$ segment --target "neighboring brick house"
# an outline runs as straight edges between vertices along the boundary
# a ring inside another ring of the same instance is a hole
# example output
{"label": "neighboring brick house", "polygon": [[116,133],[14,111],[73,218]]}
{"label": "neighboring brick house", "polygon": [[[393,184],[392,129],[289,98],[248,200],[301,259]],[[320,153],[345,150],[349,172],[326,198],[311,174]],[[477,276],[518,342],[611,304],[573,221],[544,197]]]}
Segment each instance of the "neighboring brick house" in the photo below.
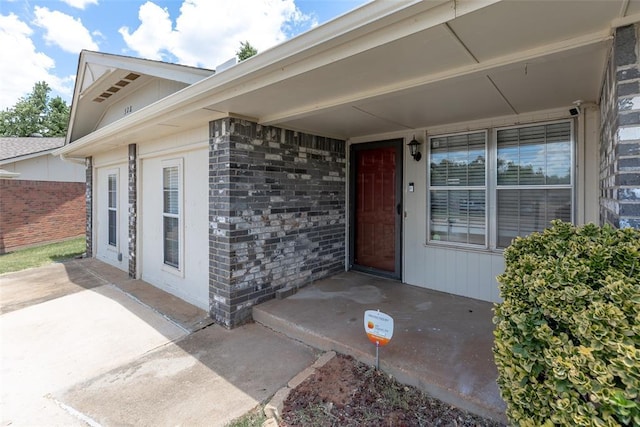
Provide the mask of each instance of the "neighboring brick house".
{"label": "neighboring brick house", "polygon": [[640,1],[616,0],[569,2],[453,1],[438,2],[373,2],[220,72],[86,51],[81,52],[67,144],[56,153],[87,161],[87,252],[207,310],[218,323],[232,327],[250,318],[252,306],[272,297],[281,289],[294,288],[346,269],[398,279],[398,286],[409,284],[488,301],[499,301],[496,276],[504,270],[502,251],[513,238],[544,229],[553,219],[637,227],[639,217],[640,74],[638,68]]}
{"label": "neighboring brick house", "polygon": [[85,169],[83,164],[71,163],[51,154],[54,149],[61,147],[64,143],[64,138],[21,137],[2,137],[0,141],[0,253],[9,252],[13,250],[42,243],[59,241],[83,235],[85,231]]}

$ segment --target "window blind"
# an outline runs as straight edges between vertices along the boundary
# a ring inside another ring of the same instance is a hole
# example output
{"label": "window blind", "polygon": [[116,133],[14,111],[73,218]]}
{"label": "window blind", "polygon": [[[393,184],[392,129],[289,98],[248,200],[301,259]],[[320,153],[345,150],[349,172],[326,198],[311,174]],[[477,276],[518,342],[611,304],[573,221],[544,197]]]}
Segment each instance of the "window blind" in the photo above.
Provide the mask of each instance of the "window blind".
{"label": "window blind", "polygon": [[550,225],[551,220],[556,219],[571,221],[572,205],[572,179],[571,174],[572,142],[570,122],[531,126],[499,130],[497,135],[497,247],[507,247],[516,236],[525,236],[535,231],[541,231]]}
{"label": "window blind", "polygon": [[486,241],[486,132],[471,133],[434,137],[430,139],[430,190],[429,197],[430,241],[444,241],[463,244],[484,245]]}
{"label": "window blind", "polygon": [[109,174],[108,177],[108,224],[108,244],[112,246],[116,246],[117,242],[117,178],[116,174]]}
{"label": "window blind", "polygon": [[180,169],[177,165],[163,168],[163,237],[164,263],[175,268],[180,268],[180,232],[179,221],[180,208],[179,204],[180,198]]}

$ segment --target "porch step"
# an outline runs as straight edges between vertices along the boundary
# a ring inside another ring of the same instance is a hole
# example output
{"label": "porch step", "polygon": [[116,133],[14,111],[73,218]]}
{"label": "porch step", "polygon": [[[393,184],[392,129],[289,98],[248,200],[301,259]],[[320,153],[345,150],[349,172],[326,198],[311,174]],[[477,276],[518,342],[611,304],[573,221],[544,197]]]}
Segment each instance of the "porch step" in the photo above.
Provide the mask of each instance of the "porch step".
{"label": "porch step", "polygon": [[281,316],[276,312],[269,310],[268,303],[264,303],[257,306],[253,307],[253,320],[258,323],[290,338],[294,339],[319,350],[326,351],[336,351],[340,353],[352,355],[354,357],[359,356],[366,359],[367,354],[354,354],[353,349],[345,345],[322,334],[318,333],[312,328],[307,328],[300,324],[297,324]]}
{"label": "porch step", "polygon": [[506,423],[505,407],[496,384],[497,373],[491,349],[493,343],[492,304],[406,285],[394,281],[348,272],[319,281],[300,289],[293,295],[285,299],[274,299],[253,307],[253,320],[279,333],[323,351],[334,351],[351,356],[367,365],[375,365],[375,347],[366,337],[363,320],[364,310],[378,309],[394,317],[394,335],[388,346],[380,348],[380,369],[406,384],[415,386],[444,402],[476,414]]}

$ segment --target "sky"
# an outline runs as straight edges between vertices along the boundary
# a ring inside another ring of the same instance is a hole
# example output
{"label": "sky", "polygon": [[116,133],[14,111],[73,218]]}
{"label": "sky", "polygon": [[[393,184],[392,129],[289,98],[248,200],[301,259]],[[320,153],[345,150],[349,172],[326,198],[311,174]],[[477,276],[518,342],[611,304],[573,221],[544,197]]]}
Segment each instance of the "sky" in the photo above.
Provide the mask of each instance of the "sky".
{"label": "sky", "polygon": [[52,89],[50,96],[60,96],[70,105],[80,51],[84,49],[214,69],[219,65],[234,57],[242,41],[247,41],[259,51],[263,51],[358,7],[369,0],[0,0],[0,111],[11,107],[22,97],[30,93],[37,81],[46,81]]}

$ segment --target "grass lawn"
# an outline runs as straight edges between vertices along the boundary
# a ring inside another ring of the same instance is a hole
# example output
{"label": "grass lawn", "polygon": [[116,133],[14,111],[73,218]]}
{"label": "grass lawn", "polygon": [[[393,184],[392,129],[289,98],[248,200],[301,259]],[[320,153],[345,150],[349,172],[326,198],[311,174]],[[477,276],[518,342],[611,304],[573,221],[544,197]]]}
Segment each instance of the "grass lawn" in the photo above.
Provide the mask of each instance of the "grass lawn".
{"label": "grass lawn", "polygon": [[24,249],[0,255],[0,274],[36,267],[73,258],[82,255],[85,251],[85,237],[83,236],[71,240]]}
{"label": "grass lawn", "polygon": [[243,416],[231,421],[224,426],[227,427],[261,427],[266,420],[267,419],[263,411],[263,405],[258,405],[258,406]]}

